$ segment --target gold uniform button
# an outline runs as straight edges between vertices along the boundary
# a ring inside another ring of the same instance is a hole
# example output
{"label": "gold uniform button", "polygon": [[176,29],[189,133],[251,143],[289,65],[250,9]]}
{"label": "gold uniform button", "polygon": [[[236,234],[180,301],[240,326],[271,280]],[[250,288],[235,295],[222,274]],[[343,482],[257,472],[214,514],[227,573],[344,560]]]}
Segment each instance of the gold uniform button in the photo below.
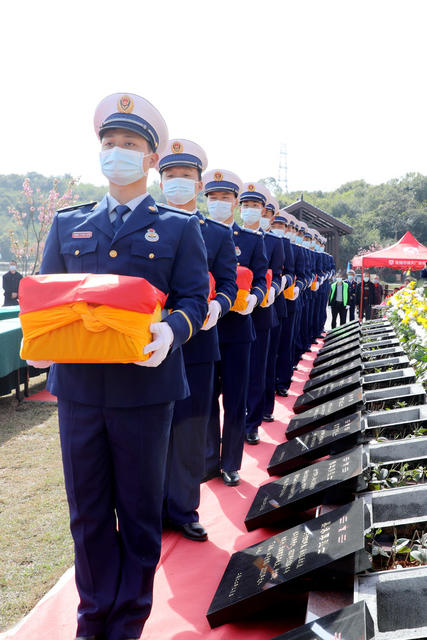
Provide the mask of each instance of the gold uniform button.
{"label": "gold uniform button", "polygon": [[199,220],[200,224],[204,224],[206,222],[202,219]]}
{"label": "gold uniform button", "polygon": [[80,252],[77,248],[74,252],[74,255],[77,256],[81,253]]}
{"label": "gold uniform button", "polygon": [[149,205],[148,210],[152,212],[157,212],[157,208],[154,206],[150,206]]}
{"label": "gold uniform button", "polygon": [[234,231],[234,235],[238,235],[238,231]]}
{"label": "gold uniform button", "polygon": [[156,256],[155,255],[154,253],[150,253],[149,256],[150,259],[152,259]]}
{"label": "gold uniform button", "polygon": [[240,266],[240,264],[241,263],[237,262],[237,266]]}
{"label": "gold uniform button", "polygon": [[109,255],[112,259],[113,258],[117,257],[118,254],[116,250],[112,249],[113,250],[110,250]]}

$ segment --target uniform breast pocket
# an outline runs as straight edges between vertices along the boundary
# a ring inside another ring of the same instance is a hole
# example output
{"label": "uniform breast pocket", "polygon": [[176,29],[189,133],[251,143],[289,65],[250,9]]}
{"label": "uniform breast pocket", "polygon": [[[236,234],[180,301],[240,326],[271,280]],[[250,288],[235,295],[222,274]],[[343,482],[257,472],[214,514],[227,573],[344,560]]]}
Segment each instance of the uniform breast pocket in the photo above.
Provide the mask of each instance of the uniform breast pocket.
{"label": "uniform breast pocket", "polygon": [[96,273],[98,264],[97,253],[98,241],[95,239],[77,239],[69,242],[64,242],[61,246],[61,250],[68,272],[77,273],[91,272]]}
{"label": "uniform breast pocket", "polygon": [[[159,241],[154,242],[144,241],[135,241],[131,244],[131,256],[132,270],[137,269],[141,269],[143,277],[145,271],[152,273],[160,271],[166,276],[169,274],[175,254],[174,245]],[[140,275],[138,272],[132,275]]]}

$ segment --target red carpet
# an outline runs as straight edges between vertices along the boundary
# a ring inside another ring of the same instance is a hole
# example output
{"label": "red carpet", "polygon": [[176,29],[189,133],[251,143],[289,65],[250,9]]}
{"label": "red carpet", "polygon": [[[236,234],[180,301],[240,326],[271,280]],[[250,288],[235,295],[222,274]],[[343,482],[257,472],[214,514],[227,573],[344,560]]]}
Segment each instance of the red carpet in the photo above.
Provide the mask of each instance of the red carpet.
{"label": "red carpet", "polygon": [[25,398],[24,399],[25,402],[56,402],[57,398],[51,394],[50,393],[50,392],[45,389],[41,391],[33,394]]}
{"label": "red carpet", "polygon": [[[156,573],[153,610],[142,636],[146,640],[267,640],[304,622],[300,613],[297,619],[293,610],[286,611],[286,600],[273,619],[270,613],[211,630],[205,616],[231,554],[264,539],[277,531],[261,529],[248,533],[244,526],[244,519],[259,486],[269,480],[266,469],[276,445],[284,441],[284,429],[292,412],[291,408],[297,396],[301,394],[316,352],[305,355],[296,372],[288,398],[277,398],[274,423],[266,424],[260,429],[261,443],[256,446],[246,445],[241,473],[242,482],[239,487],[227,488],[219,478],[202,485],[200,520],[209,532],[209,541],[204,543],[193,542],[185,539],[177,533],[168,531],[164,533],[161,559]],[[0,639],[29,640],[70,640],[74,639],[77,598],[73,573],[70,569],[55,587],[17,627],[1,635]]]}

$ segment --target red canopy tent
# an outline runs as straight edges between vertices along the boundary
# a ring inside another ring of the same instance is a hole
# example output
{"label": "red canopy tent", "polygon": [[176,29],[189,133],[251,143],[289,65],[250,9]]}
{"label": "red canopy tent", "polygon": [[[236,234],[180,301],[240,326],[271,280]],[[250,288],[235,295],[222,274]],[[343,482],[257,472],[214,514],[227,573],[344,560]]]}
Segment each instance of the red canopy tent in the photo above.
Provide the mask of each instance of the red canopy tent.
{"label": "red canopy tent", "polygon": [[[402,270],[402,271],[411,270],[417,271],[423,269],[427,261],[427,247],[418,242],[410,232],[406,232],[399,241],[387,248],[360,256],[355,256],[352,260],[353,267],[362,267],[361,300],[363,295],[363,273],[365,268],[372,267],[387,267]],[[362,304],[360,304],[360,320],[362,317]]]}
{"label": "red canopy tent", "polygon": [[386,267],[403,270],[422,270],[427,260],[427,247],[418,242],[410,232],[406,232],[404,236],[396,243],[387,248],[360,256],[355,256],[352,260],[353,267],[362,267],[362,269],[369,267]]}

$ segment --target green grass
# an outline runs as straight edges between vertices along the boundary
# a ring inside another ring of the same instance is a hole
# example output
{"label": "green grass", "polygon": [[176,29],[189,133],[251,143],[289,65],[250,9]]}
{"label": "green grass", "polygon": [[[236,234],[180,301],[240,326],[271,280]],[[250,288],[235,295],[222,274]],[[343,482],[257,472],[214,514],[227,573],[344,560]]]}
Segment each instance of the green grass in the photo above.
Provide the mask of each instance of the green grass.
{"label": "green grass", "polygon": [[[0,631],[10,627],[31,610],[37,602],[56,582],[63,573],[73,562],[73,546],[69,529],[68,508],[65,493],[59,442],[56,405],[40,403],[17,403],[13,396],[0,397]],[[43,387],[44,379],[36,378],[32,383],[33,391]]]}

